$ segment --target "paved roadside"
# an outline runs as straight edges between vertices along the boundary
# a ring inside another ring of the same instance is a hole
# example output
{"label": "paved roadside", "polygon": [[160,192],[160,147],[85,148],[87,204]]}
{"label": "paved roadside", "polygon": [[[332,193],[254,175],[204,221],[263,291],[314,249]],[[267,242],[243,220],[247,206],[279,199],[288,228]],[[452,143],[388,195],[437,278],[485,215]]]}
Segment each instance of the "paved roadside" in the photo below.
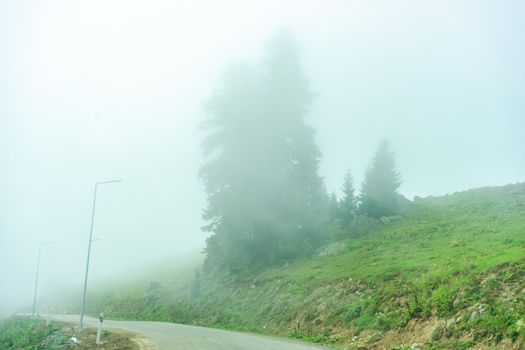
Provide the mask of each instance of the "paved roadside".
{"label": "paved roadside", "polygon": [[[143,349],[168,350],[318,350],[327,348],[291,340],[253,334],[229,331],[200,327],[171,323],[136,321],[122,321],[104,320],[104,327],[122,329],[137,334],[136,342],[140,344]],[[54,315],[52,319],[67,322],[79,322],[79,315]],[[89,327],[96,327],[98,320],[90,317],[85,317],[84,322]]]}

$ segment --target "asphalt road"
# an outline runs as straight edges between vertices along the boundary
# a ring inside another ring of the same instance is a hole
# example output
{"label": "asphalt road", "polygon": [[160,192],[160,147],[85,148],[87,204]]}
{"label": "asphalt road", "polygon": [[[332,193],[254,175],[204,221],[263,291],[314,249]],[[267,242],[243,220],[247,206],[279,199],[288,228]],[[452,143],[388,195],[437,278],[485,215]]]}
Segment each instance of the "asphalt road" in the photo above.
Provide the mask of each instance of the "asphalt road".
{"label": "asphalt road", "polygon": [[[139,334],[140,342],[144,349],[173,350],[312,350],[327,349],[322,347],[295,341],[266,336],[200,327],[170,323],[135,321],[120,321],[104,320],[104,327],[120,329]],[[61,321],[79,323],[79,315],[54,315],[52,319]],[[84,323],[89,327],[96,327],[99,319],[84,317]]]}

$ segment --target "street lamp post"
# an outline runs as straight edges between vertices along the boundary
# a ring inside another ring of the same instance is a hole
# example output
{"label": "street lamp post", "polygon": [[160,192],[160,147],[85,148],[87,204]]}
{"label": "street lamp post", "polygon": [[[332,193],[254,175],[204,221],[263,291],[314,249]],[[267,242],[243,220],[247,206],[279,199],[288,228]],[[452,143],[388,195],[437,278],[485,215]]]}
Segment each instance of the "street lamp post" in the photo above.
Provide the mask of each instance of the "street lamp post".
{"label": "street lamp post", "polygon": [[94,222],[96,201],[97,191],[98,186],[101,185],[120,182],[124,180],[113,180],[100,182],[95,183],[92,211],[91,223],[89,239],[88,246],[87,259],[85,271],[84,287],[81,307],[80,320],[80,324],[79,326],[81,330],[83,326],[83,320],[84,316],[87,287],[88,275],[90,258],[91,244],[93,240],[92,238]]}
{"label": "street lamp post", "polygon": [[33,305],[32,312],[32,316],[36,315],[35,314],[36,306],[37,290],[38,286],[39,270],[39,266],[41,253],[41,248],[46,245],[53,243],[53,242],[48,241],[50,242],[43,242],[39,244],[38,248],[38,252],[37,265],[35,282],[34,295]]}

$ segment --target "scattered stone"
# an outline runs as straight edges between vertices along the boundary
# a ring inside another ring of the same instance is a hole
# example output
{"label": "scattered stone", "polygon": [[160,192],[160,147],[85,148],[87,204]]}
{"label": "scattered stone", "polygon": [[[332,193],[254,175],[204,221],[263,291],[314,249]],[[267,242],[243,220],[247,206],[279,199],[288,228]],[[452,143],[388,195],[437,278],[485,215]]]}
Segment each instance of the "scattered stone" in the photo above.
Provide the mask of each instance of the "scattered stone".
{"label": "scattered stone", "polygon": [[445,329],[449,330],[452,327],[456,325],[456,321],[455,318],[450,318],[452,319],[448,319],[445,324]]}
{"label": "scattered stone", "polygon": [[438,325],[433,331],[431,337],[432,341],[437,341],[442,338],[443,332],[443,327],[440,325]]}
{"label": "scattered stone", "polygon": [[335,242],[326,246],[319,252],[319,256],[326,256],[334,254],[339,252],[345,249],[345,242]]}
{"label": "scattered stone", "polygon": [[356,344],[356,349],[359,350],[368,350],[369,347],[368,346],[365,342],[361,341]]}
{"label": "scattered stone", "polygon": [[410,349],[413,350],[417,350],[421,349],[420,343],[419,345],[417,342],[415,342],[411,345]]}
{"label": "scattered stone", "polygon": [[472,322],[476,321],[479,317],[479,313],[477,311],[473,311],[470,316],[470,321]]}
{"label": "scattered stone", "polygon": [[484,304],[480,304],[478,308],[479,315],[480,314],[482,314],[486,312],[488,307],[488,306]]}
{"label": "scattered stone", "polygon": [[149,281],[148,290],[152,290],[159,289],[161,286],[161,284],[157,281]]}
{"label": "scattered stone", "polygon": [[453,307],[456,308],[460,305],[461,300],[459,298],[455,298],[457,299],[454,299],[453,303]]}

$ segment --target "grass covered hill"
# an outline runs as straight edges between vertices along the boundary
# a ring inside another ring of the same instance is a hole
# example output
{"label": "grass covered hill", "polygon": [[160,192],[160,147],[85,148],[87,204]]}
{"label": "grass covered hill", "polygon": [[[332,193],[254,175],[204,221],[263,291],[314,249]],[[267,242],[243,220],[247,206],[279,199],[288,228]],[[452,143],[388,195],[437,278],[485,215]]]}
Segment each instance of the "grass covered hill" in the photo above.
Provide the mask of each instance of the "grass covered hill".
{"label": "grass covered hill", "polygon": [[494,188],[484,188],[433,198],[416,199],[405,214],[385,221],[369,235],[333,243],[314,257],[280,267],[238,276],[230,275],[211,280],[198,274],[183,280],[164,280],[127,290],[102,292],[88,305],[93,313],[104,312],[111,317],[170,321],[291,336],[312,341],[330,343],[345,349],[522,349],[525,339],[525,183]]}

